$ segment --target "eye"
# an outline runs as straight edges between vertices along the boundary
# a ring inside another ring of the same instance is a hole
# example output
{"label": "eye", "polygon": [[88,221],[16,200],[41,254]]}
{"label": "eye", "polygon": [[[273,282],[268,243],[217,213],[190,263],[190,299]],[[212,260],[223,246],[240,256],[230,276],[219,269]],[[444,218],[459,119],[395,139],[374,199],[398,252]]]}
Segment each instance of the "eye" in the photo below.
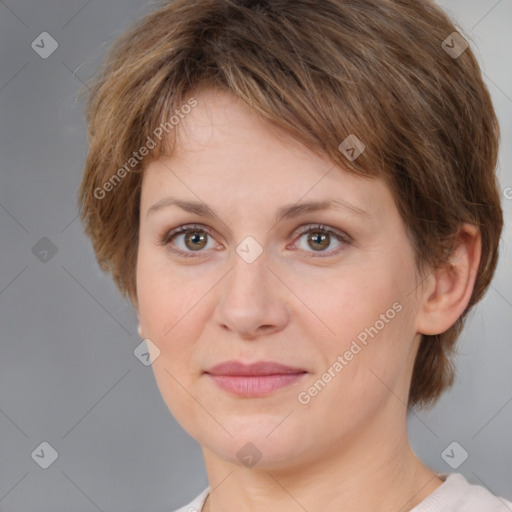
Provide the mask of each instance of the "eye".
{"label": "eye", "polygon": [[[199,257],[203,252],[207,252],[202,249],[219,249],[223,247],[221,244],[215,243],[213,238],[209,231],[204,227],[200,225],[183,225],[165,234],[159,241],[160,245],[167,246],[170,251],[185,257]],[[347,235],[340,232],[337,232],[322,225],[309,225],[302,228],[298,234],[299,241],[304,238],[304,235],[309,235],[305,238],[307,246],[303,244],[299,248],[307,252],[326,253],[326,257],[337,254],[347,245],[351,243],[351,238]],[[333,239],[338,243],[338,248],[334,250],[326,251],[332,245]],[[312,251],[308,250],[308,247],[314,250]]]}
{"label": "eye", "polygon": [[[345,245],[350,244],[351,240],[349,236],[342,233],[336,232],[322,225],[309,225],[302,228],[298,235],[299,235],[299,241],[304,239],[307,246],[303,244],[300,248],[308,252],[327,252],[327,255],[332,255],[337,254],[343,249]],[[327,251],[326,250],[332,245],[333,239],[338,243],[338,249]],[[307,247],[312,248],[314,251],[308,251]],[[308,235],[305,239],[304,235]]]}
{"label": "eye", "polygon": [[[170,251],[177,253],[186,257],[196,257],[201,254],[193,254],[204,252],[203,249],[208,249],[219,248],[220,244],[213,243],[213,238],[209,232],[203,227],[199,225],[183,225],[165,234],[160,241],[161,245],[169,246]],[[172,246],[178,247],[176,250]],[[210,242],[207,238],[211,238]]]}

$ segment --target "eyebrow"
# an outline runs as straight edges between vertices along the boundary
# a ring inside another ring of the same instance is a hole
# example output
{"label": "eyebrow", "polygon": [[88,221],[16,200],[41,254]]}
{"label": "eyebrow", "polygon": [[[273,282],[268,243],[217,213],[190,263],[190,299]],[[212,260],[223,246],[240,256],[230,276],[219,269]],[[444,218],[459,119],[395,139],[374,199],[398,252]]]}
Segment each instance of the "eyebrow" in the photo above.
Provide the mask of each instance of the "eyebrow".
{"label": "eyebrow", "polygon": [[[342,199],[333,200],[315,201],[291,204],[281,207],[277,212],[275,218],[276,223],[284,219],[294,218],[303,214],[332,208],[345,210],[349,213],[360,216],[367,217],[371,216],[369,212],[343,200]],[[171,197],[167,197],[152,205],[147,211],[147,216],[170,206],[174,205],[188,212],[204,217],[211,218],[218,217],[212,208],[202,202],[183,200]]]}

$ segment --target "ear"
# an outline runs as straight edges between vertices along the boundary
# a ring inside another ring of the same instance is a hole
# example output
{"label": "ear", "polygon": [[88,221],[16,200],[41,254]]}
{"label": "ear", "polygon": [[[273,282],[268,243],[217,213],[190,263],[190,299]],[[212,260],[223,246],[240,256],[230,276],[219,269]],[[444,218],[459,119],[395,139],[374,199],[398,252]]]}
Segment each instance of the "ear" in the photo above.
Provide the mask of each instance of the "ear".
{"label": "ear", "polygon": [[471,297],[473,291],[481,256],[481,235],[479,230],[476,226],[463,223],[457,237],[457,242],[447,265],[443,268],[435,269],[427,279],[421,308],[417,318],[417,332],[428,335],[440,334],[450,328],[463,313]]}

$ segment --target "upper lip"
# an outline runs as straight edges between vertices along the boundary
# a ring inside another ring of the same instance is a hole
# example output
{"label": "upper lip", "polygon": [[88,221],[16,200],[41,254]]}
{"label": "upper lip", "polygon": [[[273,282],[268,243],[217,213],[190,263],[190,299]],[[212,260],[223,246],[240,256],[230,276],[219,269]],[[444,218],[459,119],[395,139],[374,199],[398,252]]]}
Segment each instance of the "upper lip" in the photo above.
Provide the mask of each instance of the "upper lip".
{"label": "upper lip", "polygon": [[243,376],[260,376],[269,375],[306,373],[306,370],[296,367],[292,367],[272,361],[260,361],[249,364],[245,364],[235,360],[231,360],[216,365],[205,371],[205,373],[216,375]]}

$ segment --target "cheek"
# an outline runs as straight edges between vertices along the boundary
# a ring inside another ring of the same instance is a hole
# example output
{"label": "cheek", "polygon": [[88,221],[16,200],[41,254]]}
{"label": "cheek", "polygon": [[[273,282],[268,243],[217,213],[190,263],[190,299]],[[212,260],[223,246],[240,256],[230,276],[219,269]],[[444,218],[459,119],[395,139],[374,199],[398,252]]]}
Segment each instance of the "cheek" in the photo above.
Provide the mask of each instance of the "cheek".
{"label": "cheek", "polygon": [[137,285],[140,321],[144,331],[144,336],[150,339],[160,350],[160,356],[151,364],[164,398],[180,396],[180,383],[186,387],[190,387],[200,371],[194,358],[197,350],[197,342],[211,313],[208,309],[208,292],[218,279],[211,275],[197,276],[197,267],[171,268],[165,256],[143,248],[139,253],[137,268]]}
{"label": "cheek", "polygon": [[190,405],[190,394],[186,391],[191,388],[194,378],[190,363],[193,357],[194,343],[189,342],[199,337],[198,323],[191,321],[197,314],[197,309],[193,307],[201,297],[200,291],[187,285],[177,272],[171,276],[165,262],[150,252],[139,249],[137,268],[137,295],[139,307],[139,318],[144,331],[143,335],[158,347],[160,354],[152,363],[152,369],[161,395],[171,413],[181,422],[194,423],[194,418],[189,417],[192,413]]}
{"label": "cheek", "polygon": [[181,329],[184,324],[184,320],[190,315],[194,316],[194,311],[208,287],[202,278],[192,278],[189,271],[176,268],[172,269],[164,254],[143,248],[139,250],[137,265],[137,293],[139,305],[139,316],[147,337],[153,337],[161,342],[166,343],[173,339],[173,335]]}
{"label": "cheek", "polygon": [[403,265],[401,273],[391,265],[360,270],[352,269],[350,273],[313,288],[302,287],[300,293],[306,303],[314,310],[315,316],[310,315],[297,317],[302,329],[311,339],[311,349],[316,353],[318,362],[316,378],[325,376],[332,393],[325,393],[325,399],[344,402],[347,406],[363,397],[370,400],[389,392],[383,383],[378,384],[379,378],[393,390],[395,380],[405,367],[414,335],[412,319],[414,311],[409,301],[410,281],[407,267]]}
{"label": "cheek", "polygon": [[406,287],[406,278],[397,279],[390,268],[373,266],[373,268],[352,268],[348,271],[324,279],[296,280],[294,290],[305,306],[297,305],[305,314],[297,314],[295,319],[311,332],[316,323],[317,331],[330,346],[341,349],[352,340],[358,338],[364,342],[365,336],[369,336],[368,331],[375,334],[375,326],[380,333],[389,330],[390,325],[395,323],[403,308],[404,295],[403,291]]}

